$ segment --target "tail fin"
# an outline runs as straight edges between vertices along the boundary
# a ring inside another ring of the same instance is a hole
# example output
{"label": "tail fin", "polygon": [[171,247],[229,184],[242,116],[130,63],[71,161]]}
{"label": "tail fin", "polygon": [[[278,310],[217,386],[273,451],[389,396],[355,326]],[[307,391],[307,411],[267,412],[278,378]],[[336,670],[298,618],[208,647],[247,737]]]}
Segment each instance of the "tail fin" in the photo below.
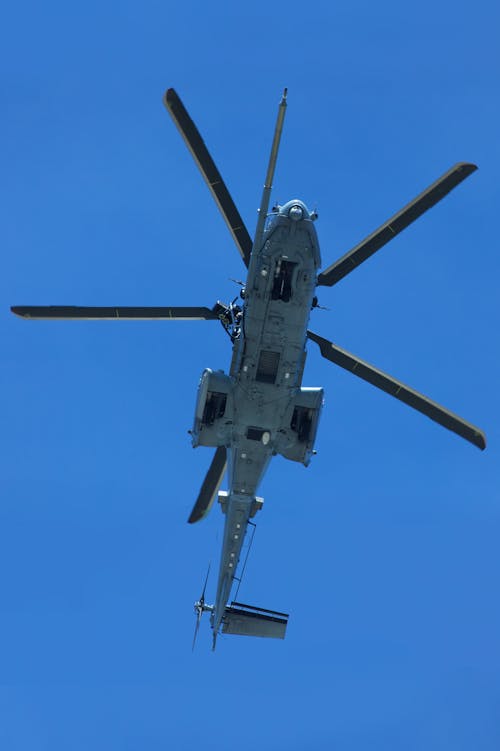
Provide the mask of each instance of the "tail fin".
{"label": "tail fin", "polygon": [[222,622],[222,633],[273,638],[284,639],[289,616],[287,614],[255,607],[232,601],[231,606],[226,606]]}

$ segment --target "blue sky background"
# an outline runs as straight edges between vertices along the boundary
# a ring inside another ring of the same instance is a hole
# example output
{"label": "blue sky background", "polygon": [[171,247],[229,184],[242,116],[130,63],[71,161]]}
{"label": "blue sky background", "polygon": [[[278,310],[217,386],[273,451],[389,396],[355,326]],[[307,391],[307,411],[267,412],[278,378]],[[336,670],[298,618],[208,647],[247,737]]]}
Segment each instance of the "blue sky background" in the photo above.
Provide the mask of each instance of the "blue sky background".
{"label": "blue sky background", "polygon": [[[2,263],[1,276],[0,745],[6,751],[285,749],[497,751],[500,746],[500,631],[499,322],[498,176],[500,172],[498,4],[491,2],[332,2],[269,4],[139,2],[21,2],[5,7],[0,28]],[[204,367],[229,367],[230,345],[221,328],[212,323],[24,322],[8,313],[10,304],[207,305],[234,297],[244,267],[203,181],[160,101],[166,87],[175,86],[201,131],[252,233],[280,94],[288,85],[289,105],[275,182],[276,201],[300,197],[320,212],[317,227],[326,267],[459,160],[474,161],[480,169],[433,210],[334,288],[321,290],[320,300],[330,311],[314,311],[312,328],[483,427],[490,445],[484,453],[324,360],[311,345],[304,384],[326,386],[326,400],[317,443],[318,455],[308,469],[276,458],[261,489],[265,499],[240,596],[241,600],[292,613],[285,642],[224,637],[211,654],[208,621],[202,623],[196,652],[192,655],[193,601],[199,596],[208,561],[218,562],[223,519],[217,507],[206,521],[190,528],[185,522],[211,457],[210,450],[191,450],[189,439],[198,376]]]}

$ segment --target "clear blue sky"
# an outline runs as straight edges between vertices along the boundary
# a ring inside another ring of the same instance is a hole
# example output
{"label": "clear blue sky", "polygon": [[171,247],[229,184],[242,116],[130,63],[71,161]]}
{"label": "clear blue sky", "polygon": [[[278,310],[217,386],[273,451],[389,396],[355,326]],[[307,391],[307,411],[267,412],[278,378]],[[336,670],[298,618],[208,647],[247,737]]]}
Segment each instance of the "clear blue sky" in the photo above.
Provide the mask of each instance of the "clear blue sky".
{"label": "clear blue sky", "polygon": [[[2,261],[1,296],[0,571],[0,747],[2,751],[251,750],[497,750],[500,746],[500,664],[499,279],[498,216],[500,160],[498,4],[484,0],[475,3],[437,2],[268,3],[134,2],[20,2],[4,9],[0,32]],[[276,201],[299,197],[320,213],[317,225],[325,266],[340,256],[457,161],[474,161],[480,170],[396,240],[319,299],[331,311],[314,311],[314,329],[483,427],[490,443],[484,453],[322,359],[311,346],[304,384],[326,386],[326,403],[317,440],[318,455],[307,470],[277,458],[261,487],[265,500],[240,596],[243,601],[292,613],[285,642],[224,637],[211,654],[208,622],[202,622],[196,653],[191,654],[195,602],[209,561],[217,564],[223,519],[217,507],[206,521],[192,528],[185,523],[212,453],[192,450],[188,441],[198,377],[204,367],[228,368],[230,344],[217,323],[22,322],[8,312],[10,304],[207,305],[233,297],[244,268],[206,187],[160,101],[166,86],[177,88],[203,135],[252,233],[280,94],[288,85],[289,105],[275,183]]]}

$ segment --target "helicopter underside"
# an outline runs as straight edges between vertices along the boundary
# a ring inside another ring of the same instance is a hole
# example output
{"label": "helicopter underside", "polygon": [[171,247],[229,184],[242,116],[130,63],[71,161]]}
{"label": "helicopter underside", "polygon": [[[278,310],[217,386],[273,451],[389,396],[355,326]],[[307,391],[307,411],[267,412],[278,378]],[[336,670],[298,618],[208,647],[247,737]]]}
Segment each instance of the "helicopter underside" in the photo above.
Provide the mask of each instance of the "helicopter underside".
{"label": "helicopter underside", "polygon": [[203,612],[210,611],[214,637],[220,632],[284,638],[287,619],[283,614],[228,601],[248,522],[263,504],[255,493],[270,460],[275,453],[307,465],[312,455],[323,398],[323,389],[301,388],[308,339],[318,346],[322,357],[411,407],[482,450],[486,449],[486,435],[476,426],[318,334],[307,329],[311,308],[317,307],[316,287],[332,287],[351,273],[478,169],[473,163],[458,162],[408,204],[322,272],[314,221],[318,216],[297,199],[273,208],[268,214],[272,184],[286,106],[286,88],[280,102],[271,152],[253,241],[200,134],[174,89],[168,89],[163,101],[192,154],[228,226],[242,260],[248,270],[246,285],[241,291],[242,305],[217,303],[211,308],[200,306],[153,307],[149,306],[12,306],[12,312],[26,319],[220,321],[231,339],[233,350],[229,372],[205,370],[200,379],[192,437],[193,446],[203,445],[217,448],[188,521],[193,524],[207,515],[227,469],[229,490],[218,495],[225,518],[224,538],[215,605],[204,603],[208,574],[201,595],[194,608],[197,615],[195,639]]}

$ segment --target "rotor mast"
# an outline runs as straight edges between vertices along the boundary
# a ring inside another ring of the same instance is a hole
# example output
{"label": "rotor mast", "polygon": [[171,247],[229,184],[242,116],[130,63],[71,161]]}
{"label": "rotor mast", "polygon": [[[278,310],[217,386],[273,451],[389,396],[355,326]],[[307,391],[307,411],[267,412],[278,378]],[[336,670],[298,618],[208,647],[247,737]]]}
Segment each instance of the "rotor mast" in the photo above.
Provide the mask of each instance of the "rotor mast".
{"label": "rotor mast", "polygon": [[252,251],[259,245],[262,240],[265,222],[267,216],[277,158],[287,105],[287,88],[285,88],[280,101],[269,161],[260,206],[258,212],[258,218],[252,250]]}

